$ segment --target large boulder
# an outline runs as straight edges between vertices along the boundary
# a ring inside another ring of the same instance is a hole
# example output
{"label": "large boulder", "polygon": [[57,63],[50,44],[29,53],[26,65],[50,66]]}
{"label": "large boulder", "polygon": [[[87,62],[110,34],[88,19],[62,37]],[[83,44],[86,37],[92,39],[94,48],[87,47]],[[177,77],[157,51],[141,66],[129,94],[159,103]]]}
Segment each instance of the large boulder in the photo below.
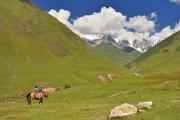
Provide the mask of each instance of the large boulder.
{"label": "large boulder", "polygon": [[137,107],[139,108],[137,109],[146,109],[146,108],[150,109],[153,103],[151,102],[153,101],[149,101],[145,102],[142,102],[138,103]]}
{"label": "large boulder", "polygon": [[126,104],[123,104],[112,109],[110,114],[109,117],[110,118],[118,118],[127,116],[132,115],[137,113],[137,107],[133,105],[125,103]]}

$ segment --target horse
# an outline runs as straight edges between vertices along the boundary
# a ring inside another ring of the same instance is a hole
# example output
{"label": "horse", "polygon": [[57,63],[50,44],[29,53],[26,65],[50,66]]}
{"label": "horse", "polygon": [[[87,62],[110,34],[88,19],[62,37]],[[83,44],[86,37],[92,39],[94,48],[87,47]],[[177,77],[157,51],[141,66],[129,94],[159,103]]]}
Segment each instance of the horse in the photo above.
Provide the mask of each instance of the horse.
{"label": "horse", "polygon": [[39,100],[39,104],[43,103],[43,100],[45,97],[48,98],[48,92],[43,91],[38,93],[34,92],[28,93],[26,96],[26,100],[28,101],[28,105],[31,105],[32,100]]}

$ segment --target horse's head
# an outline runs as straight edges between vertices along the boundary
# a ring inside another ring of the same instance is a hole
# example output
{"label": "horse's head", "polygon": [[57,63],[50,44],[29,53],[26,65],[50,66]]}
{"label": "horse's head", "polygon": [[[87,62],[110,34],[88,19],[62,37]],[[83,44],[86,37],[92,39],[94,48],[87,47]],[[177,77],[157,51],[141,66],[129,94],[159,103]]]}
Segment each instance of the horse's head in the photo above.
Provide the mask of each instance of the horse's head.
{"label": "horse's head", "polygon": [[48,92],[44,92],[44,97],[48,98]]}

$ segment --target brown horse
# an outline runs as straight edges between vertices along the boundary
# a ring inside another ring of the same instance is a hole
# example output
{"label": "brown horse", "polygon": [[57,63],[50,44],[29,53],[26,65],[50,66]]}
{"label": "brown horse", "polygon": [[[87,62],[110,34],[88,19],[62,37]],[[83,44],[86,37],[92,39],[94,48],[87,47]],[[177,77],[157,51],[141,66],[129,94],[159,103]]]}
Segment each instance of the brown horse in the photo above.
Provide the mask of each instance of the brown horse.
{"label": "brown horse", "polygon": [[48,98],[48,93],[43,91],[38,93],[32,92],[27,94],[26,97],[27,102],[28,100],[28,105],[31,105],[32,100],[39,100],[39,104],[43,103],[43,100],[45,97]]}

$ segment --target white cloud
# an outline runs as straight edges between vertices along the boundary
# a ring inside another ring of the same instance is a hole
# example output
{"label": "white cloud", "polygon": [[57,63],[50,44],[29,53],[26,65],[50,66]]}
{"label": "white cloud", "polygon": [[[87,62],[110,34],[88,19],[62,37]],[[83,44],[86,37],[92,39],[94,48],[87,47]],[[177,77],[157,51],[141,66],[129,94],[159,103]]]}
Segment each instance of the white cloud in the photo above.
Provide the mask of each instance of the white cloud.
{"label": "white cloud", "polygon": [[58,11],[52,9],[47,13],[49,14],[57,19],[62,23],[64,24],[75,33],[77,34],[81,34],[79,33],[78,32],[78,31],[74,29],[74,28],[70,22],[69,23],[69,18],[71,14],[68,10],[61,9]]}
{"label": "white cloud", "polygon": [[159,32],[154,34],[155,35],[150,36],[150,40],[154,40],[155,42],[156,43],[157,43],[162,40],[166,38],[174,33],[174,30],[169,27],[171,26],[168,26],[164,28]]}
{"label": "white cloud", "polygon": [[156,22],[158,17],[156,13],[154,12],[149,15],[145,16],[146,15],[140,16],[140,15],[132,17],[128,19],[127,20],[127,16],[126,16],[121,13],[114,10],[113,8],[109,7],[108,8],[104,7],[103,7],[100,12],[96,12],[90,15],[86,15],[78,18],[74,20],[72,24],[69,22],[70,12],[62,9],[58,11],[54,10],[50,10],[48,13],[53,16],[57,18],[59,21],[63,23],[68,27],[74,32],[80,36],[91,40],[95,39],[102,35],[111,35],[116,41],[121,40],[129,40],[129,42],[133,42],[134,40],[138,40],[140,41],[145,39],[150,41],[156,43],[162,40],[176,32],[180,30],[180,21],[176,24],[174,28],[172,28],[168,26],[164,28],[159,32],[155,32]]}
{"label": "white cloud", "polygon": [[180,4],[180,0],[171,0],[169,1],[175,3]]}
{"label": "white cloud", "polygon": [[150,15],[150,19],[153,19],[157,20],[157,16],[158,17],[156,13],[154,12],[153,11]]}
{"label": "white cloud", "polygon": [[118,31],[124,27],[126,22],[126,16],[122,15],[120,12],[116,12],[113,8],[109,7],[110,8],[103,7],[99,13],[93,13],[92,15],[88,15],[81,17],[74,21],[73,25],[75,29],[77,29],[80,33],[85,34],[99,35],[100,34],[113,34],[113,33]]}
{"label": "white cloud", "polygon": [[156,41],[154,42],[157,43],[161,41],[170,36],[176,32],[180,31],[180,20],[178,24],[177,22],[175,26],[172,30],[172,28],[169,27],[171,26],[168,26],[164,28],[159,32],[155,33],[155,34],[150,36],[149,39],[150,40]]}
{"label": "white cloud", "polygon": [[70,15],[71,15],[69,11],[62,9],[58,11],[51,9],[48,13],[58,19],[58,20],[66,25],[67,25],[71,24],[68,22]]}
{"label": "white cloud", "polygon": [[[136,16],[131,18],[130,18],[128,23],[126,24],[128,24],[128,28],[133,29],[137,32],[154,32],[155,28],[155,22],[152,20],[148,19],[148,17],[146,16]],[[154,13],[153,16],[151,17],[154,17]]]}
{"label": "white cloud", "polygon": [[180,20],[178,24],[177,22],[174,29],[174,32],[176,32],[180,31]]}

